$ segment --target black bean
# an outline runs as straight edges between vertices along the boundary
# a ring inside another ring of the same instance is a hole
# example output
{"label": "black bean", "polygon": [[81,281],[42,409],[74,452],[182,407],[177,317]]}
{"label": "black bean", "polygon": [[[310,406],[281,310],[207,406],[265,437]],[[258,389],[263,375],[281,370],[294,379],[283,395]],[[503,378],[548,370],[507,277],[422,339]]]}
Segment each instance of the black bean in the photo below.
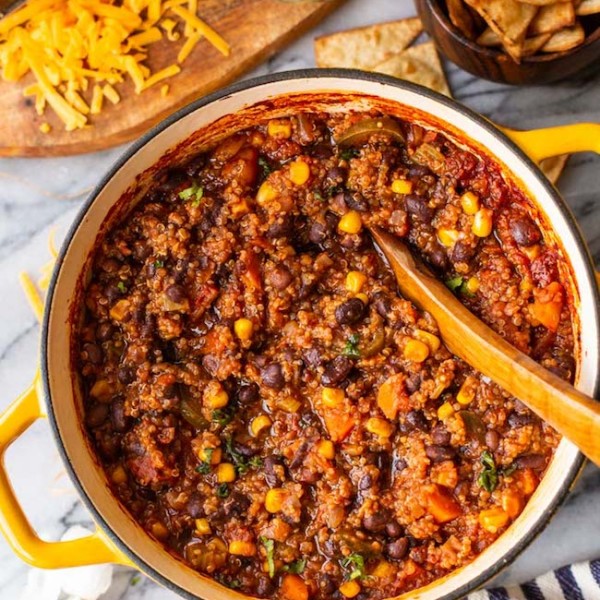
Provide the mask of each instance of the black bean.
{"label": "black bean", "polygon": [[304,440],[296,451],[294,456],[289,464],[289,469],[295,469],[303,464],[305,458],[309,450],[312,445],[312,440]]}
{"label": "black bean", "polygon": [[451,258],[453,263],[468,263],[474,255],[477,249],[477,245],[472,245],[462,240],[458,240],[455,244],[452,250],[451,254]]}
{"label": "black bean", "polygon": [[241,386],[237,392],[237,396],[240,403],[244,404],[248,404],[256,402],[259,398],[259,388],[257,384],[253,382],[250,382]]}
{"label": "black bean", "polygon": [[214,376],[217,372],[219,368],[219,362],[218,358],[210,354],[206,354],[202,359],[202,365],[207,372],[211,375]]}
{"label": "black bean", "polygon": [[430,425],[422,410],[412,410],[407,413],[404,421],[400,425],[400,432],[407,433],[416,429],[425,432],[429,431]]}
{"label": "black bean", "polygon": [[447,270],[448,266],[448,259],[446,251],[438,244],[430,250],[427,256],[429,263],[434,267],[441,271]]}
{"label": "black bean", "polygon": [[348,208],[361,212],[365,212],[369,210],[369,205],[367,201],[360,193],[356,192],[345,192],[344,197],[345,203]]}
{"label": "black bean", "polygon": [[322,354],[318,348],[313,347],[303,351],[302,355],[302,359],[306,367],[314,369],[321,365],[323,362]]}
{"label": "black bean", "polygon": [[93,364],[97,365],[101,364],[103,360],[103,356],[101,348],[97,345],[92,343],[87,343],[83,345],[83,350],[87,355],[88,360]]}
{"label": "black bean", "polygon": [[317,576],[319,590],[322,596],[327,598],[332,597],[336,590],[336,586],[331,576],[326,573],[319,572]]}
{"label": "black bean", "polygon": [[408,213],[418,218],[425,223],[429,223],[433,218],[433,210],[427,205],[426,200],[418,196],[410,194],[405,197],[405,205]]}
{"label": "black bean", "polygon": [[204,515],[203,500],[197,492],[193,492],[190,496],[188,500],[186,509],[188,514],[193,518],[198,518]]}
{"label": "black bean", "polygon": [[358,487],[360,491],[364,491],[370,489],[373,485],[373,477],[369,474],[365,474],[367,475],[362,476],[360,480],[359,481]]}
{"label": "black bean", "polygon": [[520,216],[513,218],[510,222],[510,231],[513,238],[517,244],[527,247],[539,242],[541,238],[541,234],[539,229],[535,223],[527,216]]}
{"label": "black bean", "polygon": [[541,454],[528,454],[517,457],[513,462],[513,465],[520,469],[530,468],[536,470],[541,470],[545,468],[547,460],[545,456]]}
{"label": "black bean", "polygon": [[364,516],[362,520],[362,524],[363,528],[370,532],[375,533],[383,531],[390,519],[390,514],[388,510],[383,509],[372,514]]}
{"label": "black bean", "polygon": [[453,459],[456,455],[456,451],[452,447],[448,446],[434,445],[430,445],[425,448],[427,457],[434,463],[437,463]]}
{"label": "black bean", "polygon": [[114,332],[114,329],[111,323],[104,322],[99,325],[96,330],[96,338],[100,341],[105,341],[109,340],[112,336]]}
{"label": "black bean", "polygon": [[245,444],[238,440],[233,440],[232,445],[234,452],[244,457],[248,458],[252,457],[256,455],[258,451],[258,449],[252,447],[248,444]]}
{"label": "black bean", "polygon": [[309,232],[309,240],[315,244],[320,244],[325,241],[328,237],[330,233],[329,229],[326,224],[316,221],[312,223]]}
{"label": "black bean", "polygon": [[245,514],[251,503],[249,498],[240,492],[234,490],[223,504],[223,513],[227,516],[234,514],[242,515]]}
{"label": "black bean", "polygon": [[391,558],[398,560],[403,559],[406,555],[409,549],[409,541],[407,537],[402,537],[389,543],[385,546],[385,551],[387,555]]}
{"label": "black bean", "polygon": [[383,317],[386,318],[391,310],[391,301],[383,292],[379,292],[374,295],[373,300],[373,305],[378,314]]}
{"label": "black bean", "polygon": [[394,474],[396,474],[400,473],[405,469],[406,469],[408,465],[407,461],[403,458],[396,458],[393,463],[393,470]]}
{"label": "black bean", "polygon": [[274,591],[274,585],[268,577],[264,575],[258,575],[256,586],[256,593],[259,598],[267,598],[271,597]]}
{"label": "black bean", "polygon": [[348,170],[344,167],[338,166],[334,166],[328,170],[325,176],[323,183],[324,189],[333,188],[337,188],[344,185],[348,174]]}
{"label": "black bean", "polygon": [[86,422],[88,426],[94,428],[99,426],[105,421],[108,416],[108,406],[105,404],[95,404],[87,410],[86,415]]}
{"label": "black bean", "polygon": [[123,432],[127,430],[129,422],[129,417],[125,416],[124,406],[124,402],[121,400],[117,400],[112,403],[111,408],[111,420],[115,431],[119,432]]}
{"label": "black bean", "polygon": [[320,159],[325,159],[330,158],[333,154],[333,150],[331,146],[327,144],[317,144],[310,149],[310,154],[314,157]]}
{"label": "black bean", "polygon": [[425,176],[432,175],[430,169],[423,165],[414,165],[409,168],[408,175],[411,178],[421,178]]}
{"label": "black bean", "polygon": [[531,424],[534,420],[534,416],[530,413],[518,413],[513,411],[509,414],[508,419],[508,423],[511,428],[515,428],[522,427],[526,425]]}
{"label": "black bean", "polygon": [[262,381],[268,387],[276,390],[280,390],[285,386],[285,381],[281,365],[277,363],[270,363],[262,369],[261,373]]}
{"label": "black bean", "polygon": [[335,307],[335,317],[339,324],[344,325],[354,324],[361,320],[365,312],[365,304],[358,298],[352,298]]}
{"label": "black bean", "polygon": [[166,293],[167,297],[174,302],[179,303],[183,301],[185,297],[185,290],[181,285],[175,284],[167,287]]}
{"label": "black bean", "polygon": [[129,384],[134,380],[135,374],[134,368],[126,365],[120,365],[117,371],[117,377],[120,382],[125,385]]}
{"label": "black bean", "polygon": [[170,383],[164,387],[163,394],[164,398],[168,399],[172,399],[178,397],[179,394],[178,387],[177,383]]}
{"label": "black bean", "polygon": [[272,455],[264,458],[263,469],[265,481],[269,487],[273,488],[278,487],[282,483],[282,479],[275,468],[276,467],[282,466],[282,462],[280,458]]}
{"label": "black bean", "polygon": [[353,362],[347,357],[340,355],[327,363],[321,378],[321,383],[326,386],[334,386],[342,382],[349,374],[353,367]]}
{"label": "black bean", "polygon": [[433,443],[437,445],[445,446],[449,444],[451,440],[451,435],[446,428],[442,423],[438,423],[432,430],[431,434]]}
{"label": "black bean", "polygon": [[485,437],[485,442],[487,446],[490,450],[494,451],[498,448],[500,441],[500,436],[497,431],[493,430],[487,430]]}
{"label": "black bean", "polygon": [[105,293],[107,299],[111,304],[121,297],[122,293],[116,284],[109,284],[105,289],[104,293]]}
{"label": "black bean", "polygon": [[267,278],[269,282],[275,289],[279,290],[283,290],[288,287],[291,282],[293,277],[289,269],[284,265],[279,264],[275,266],[271,272],[267,273]]}
{"label": "black bean", "polygon": [[403,528],[397,521],[393,520],[387,523],[385,529],[387,536],[393,539],[400,537],[403,532]]}
{"label": "black bean", "polygon": [[414,372],[407,375],[405,382],[405,387],[408,393],[411,394],[417,391],[420,387],[422,382],[421,377],[419,373]]}
{"label": "black bean", "polygon": [[279,216],[275,222],[270,226],[267,232],[267,237],[272,239],[273,238],[287,237],[291,233],[293,229],[293,221],[290,216]]}

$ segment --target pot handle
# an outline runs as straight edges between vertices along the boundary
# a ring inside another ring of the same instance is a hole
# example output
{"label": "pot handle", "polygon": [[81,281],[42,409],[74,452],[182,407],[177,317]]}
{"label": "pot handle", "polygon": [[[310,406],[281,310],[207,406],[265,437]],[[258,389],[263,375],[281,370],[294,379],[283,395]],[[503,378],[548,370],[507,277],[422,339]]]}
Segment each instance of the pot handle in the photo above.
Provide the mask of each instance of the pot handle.
{"label": "pot handle", "polygon": [[562,154],[590,151],[600,154],[600,124],[594,123],[580,123],[526,131],[518,131],[505,128],[500,129],[513,141],[533,160],[537,163],[543,159]]}
{"label": "pot handle", "polygon": [[15,553],[24,561],[38,568],[62,568],[111,562],[131,566],[132,564],[112,543],[99,528],[90,536],[69,541],[47,542],[38,537],[25,515],[15,495],[7,474],[4,462],[4,455],[8,447],[38,419],[46,416],[42,411],[38,391],[40,380],[38,372],[29,388],[16,399],[0,416],[0,530]]}

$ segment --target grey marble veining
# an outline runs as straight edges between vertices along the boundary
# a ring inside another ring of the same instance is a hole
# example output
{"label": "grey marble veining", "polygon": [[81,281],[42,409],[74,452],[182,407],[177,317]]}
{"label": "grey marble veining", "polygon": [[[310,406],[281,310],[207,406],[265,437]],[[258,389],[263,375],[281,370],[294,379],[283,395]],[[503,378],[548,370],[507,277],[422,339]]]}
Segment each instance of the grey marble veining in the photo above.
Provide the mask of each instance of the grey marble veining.
{"label": "grey marble veining", "polygon": [[[50,257],[47,246],[48,235],[54,228],[58,241],[65,232],[87,194],[124,148],[76,157],[51,159],[1,159],[0,164],[0,314],[0,411],[27,386],[33,376],[38,349],[38,325],[21,292],[17,278],[19,272],[25,270],[34,275]],[[574,122],[600,121],[600,72],[584,74],[576,80],[547,87],[513,88],[479,80],[449,64],[447,71],[454,97],[499,123],[522,129]],[[6,461],[17,494],[33,524],[43,537],[56,540],[72,525],[89,525],[90,521],[65,474],[46,423],[38,422],[9,449]],[[572,561],[600,557],[600,471],[589,465],[575,488],[548,527],[500,578],[502,582],[522,581],[546,570]],[[347,4],[307,35],[257,69],[253,75],[314,66],[312,41],[315,34],[412,15],[414,10],[410,1],[370,0],[348,0]],[[600,261],[599,157],[585,154],[572,157],[559,186],[578,219],[595,259]],[[111,588],[103,598],[107,600],[164,600],[175,596],[143,577],[139,578],[131,570],[117,569]],[[17,600],[25,585],[29,568],[13,556],[4,539],[0,539],[0,600]]]}

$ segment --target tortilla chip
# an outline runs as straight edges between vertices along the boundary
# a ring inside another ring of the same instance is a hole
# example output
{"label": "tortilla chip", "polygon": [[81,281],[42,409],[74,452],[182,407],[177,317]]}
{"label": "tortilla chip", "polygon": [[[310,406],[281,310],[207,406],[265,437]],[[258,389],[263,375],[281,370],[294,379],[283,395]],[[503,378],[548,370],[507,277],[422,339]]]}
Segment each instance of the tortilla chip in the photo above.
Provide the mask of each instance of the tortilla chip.
{"label": "tortilla chip", "polygon": [[583,28],[580,23],[576,23],[573,27],[563,29],[557,32],[553,33],[551,37],[541,49],[542,52],[552,53],[557,52],[565,52],[581,44],[585,39],[585,33]]}
{"label": "tortilla chip", "polygon": [[552,183],[556,184],[564,168],[569,157],[569,154],[565,154],[541,160],[539,165],[541,170]]}
{"label": "tortilla chip", "polygon": [[494,47],[502,45],[502,41],[498,34],[489,27],[483,31],[476,41],[479,45],[487,47]]}
{"label": "tortilla chip", "polygon": [[530,56],[536,53],[548,42],[552,35],[551,33],[545,33],[529,37],[525,39],[523,46],[523,56]]}
{"label": "tortilla chip", "polygon": [[552,33],[566,27],[572,26],[575,22],[575,10],[571,2],[562,2],[542,7],[537,14],[531,23],[529,29],[529,34],[534,35],[544,33]]}
{"label": "tortilla chip", "polygon": [[583,0],[576,9],[576,14],[580,16],[585,16],[600,13],[600,0]]}
{"label": "tortilla chip", "polygon": [[446,95],[451,96],[441,63],[433,42],[428,42],[409,48],[403,52],[395,55],[373,67],[372,71],[383,73],[408,81],[419,84]]}
{"label": "tortilla chip", "polygon": [[317,66],[322,67],[357,68],[366,70],[407,48],[422,31],[421,21],[417,18],[412,18],[348,30],[317,38],[315,42],[315,54]]}
{"label": "tortilla chip", "polygon": [[538,11],[538,7],[513,0],[464,0],[485,19],[489,27],[499,35],[507,52],[518,62],[522,54],[522,47],[528,27]]}
{"label": "tortilla chip", "polygon": [[461,33],[471,40],[475,39],[476,35],[476,25],[470,10],[463,0],[446,0],[449,16],[452,23]]}

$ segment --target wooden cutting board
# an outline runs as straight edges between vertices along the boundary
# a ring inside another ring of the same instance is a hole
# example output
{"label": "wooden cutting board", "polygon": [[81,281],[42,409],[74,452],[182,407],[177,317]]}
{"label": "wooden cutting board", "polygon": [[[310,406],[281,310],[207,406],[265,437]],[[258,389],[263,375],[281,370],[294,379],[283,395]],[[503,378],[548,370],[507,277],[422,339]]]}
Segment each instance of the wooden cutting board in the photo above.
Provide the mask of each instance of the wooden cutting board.
{"label": "wooden cutting board", "polygon": [[[285,1],[281,0],[200,0],[198,14],[224,37],[231,46],[231,54],[226,58],[203,39],[199,42],[183,66],[181,73],[163,82],[169,84],[169,94],[162,98],[159,83],[139,95],[135,94],[130,79],[116,86],[122,100],[115,106],[105,101],[102,113],[88,119],[92,126],[69,132],[52,110],[47,108],[43,116],[37,115],[31,98],[22,97],[23,89],[35,80],[30,74],[17,84],[0,81],[0,156],[54,156],[81,153],[104,149],[133,140],[175,110],[197,98],[222,87],[257,65],[315,24],[344,1],[342,0]],[[176,56],[182,42],[172,43],[162,40],[149,47],[148,63],[153,72],[176,62]],[[40,133],[39,126],[45,122],[50,123],[51,131],[46,134]]]}

